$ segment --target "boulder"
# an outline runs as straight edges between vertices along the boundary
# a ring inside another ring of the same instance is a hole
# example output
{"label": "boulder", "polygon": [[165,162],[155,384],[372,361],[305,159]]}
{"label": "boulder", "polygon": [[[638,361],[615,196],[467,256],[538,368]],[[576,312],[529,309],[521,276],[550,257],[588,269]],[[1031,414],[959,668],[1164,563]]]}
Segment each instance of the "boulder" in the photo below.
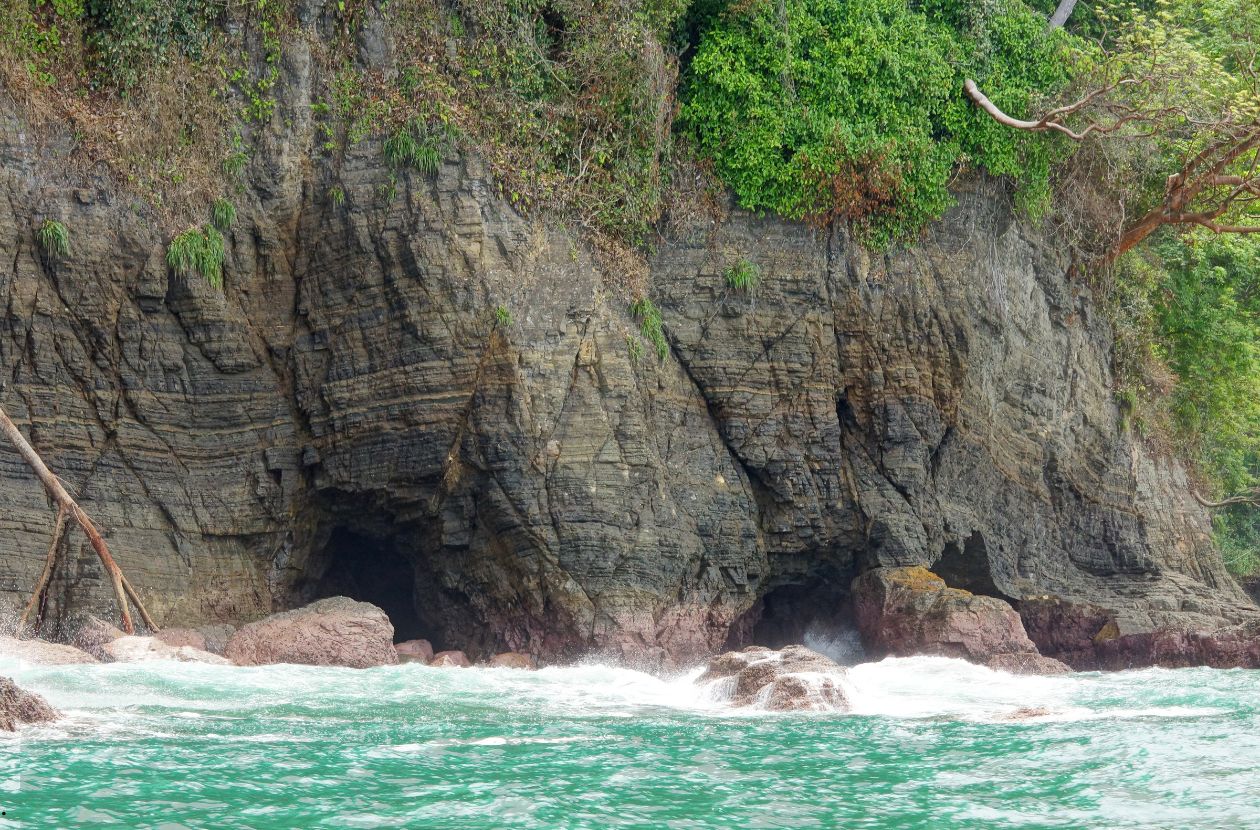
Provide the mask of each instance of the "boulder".
{"label": "boulder", "polygon": [[427,663],[434,658],[434,651],[430,641],[423,639],[414,639],[395,644],[394,648],[401,662],[416,662]]}
{"label": "boulder", "polygon": [[430,666],[437,667],[470,667],[471,664],[464,652],[456,650],[450,650],[437,653],[429,663]]}
{"label": "boulder", "polygon": [[239,665],[261,665],[282,663],[359,668],[398,664],[398,656],[393,644],[393,627],[385,613],[377,606],[343,597],[335,597],[317,601],[299,609],[276,614],[244,626],[233,634],[225,650],[225,656]]}
{"label": "boulder", "polygon": [[231,665],[231,661],[225,658],[200,649],[185,645],[177,646],[170,645],[155,636],[151,637],[126,635],[103,645],[103,650],[110,662],[128,663],[161,660],[202,663],[216,665]]}
{"label": "boulder", "polygon": [[60,715],[40,696],[22,689],[15,684],[11,679],[0,677],[0,731],[15,731],[18,725],[48,722],[56,720]]}
{"label": "boulder", "polygon": [[173,647],[190,647],[199,651],[208,651],[205,636],[197,630],[185,628],[165,628],[153,635],[160,642]]}
{"label": "boulder", "polygon": [[708,685],[723,684],[722,691],[734,706],[756,706],[773,711],[848,711],[849,702],[840,682],[846,669],[827,657],[803,646],[793,645],[777,651],[755,645],[738,652],[727,652],[712,659],[698,683]]}
{"label": "boulder", "polygon": [[494,668],[498,667],[515,669],[532,670],[537,668],[536,659],[530,655],[518,652],[508,652],[496,655],[489,660],[487,666]]}
{"label": "boulder", "polygon": [[51,643],[40,640],[20,640],[12,637],[0,636],[0,655],[11,656],[32,664],[45,665],[64,665],[96,663],[100,661],[91,654],[71,646]]}
{"label": "boulder", "polygon": [[104,645],[118,638],[126,636],[125,632],[105,620],[90,614],[84,614],[76,619],[70,626],[71,631],[70,642],[79,648],[101,661],[108,661],[109,659],[104,650]]}
{"label": "boulder", "polygon": [[1005,670],[1035,671],[1039,673],[1060,673],[1069,669],[1047,658],[1042,658],[1025,630],[1019,614],[1004,600],[949,587],[942,578],[922,567],[872,569],[858,577],[852,585],[857,625],[865,647],[872,657],[932,654],[959,658]]}
{"label": "boulder", "polygon": [[196,631],[204,638],[206,651],[222,656],[231,637],[237,629],[233,626],[228,624],[213,624],[200,627]]}

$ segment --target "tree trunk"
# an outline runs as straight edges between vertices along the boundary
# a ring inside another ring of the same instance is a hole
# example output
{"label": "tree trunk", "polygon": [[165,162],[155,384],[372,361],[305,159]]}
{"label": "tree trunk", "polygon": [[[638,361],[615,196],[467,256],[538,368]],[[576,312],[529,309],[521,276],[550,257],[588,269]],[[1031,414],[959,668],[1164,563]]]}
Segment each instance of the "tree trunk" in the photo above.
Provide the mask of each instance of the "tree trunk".
{"label": "tree trunk", "polygon": [[[129,634],[134,634],[135,628],[130,614],[124,577],[95,525],[69,494],[59,480],[47,466],[0,406],[0,431],[7,437],[34,472],[56,504],[79,524],[101,561],[110,579],[119,608],[123,630]],[[145,623],[154,631],[158,630],[136,595],[133,589],[130,593]]]}
{"label": "tree trunk", "polygon": [[1077,0],[1061,0],[1049,21],[1048,26],[1048,30],[1053,30],[1064,26],[1077,4]]}

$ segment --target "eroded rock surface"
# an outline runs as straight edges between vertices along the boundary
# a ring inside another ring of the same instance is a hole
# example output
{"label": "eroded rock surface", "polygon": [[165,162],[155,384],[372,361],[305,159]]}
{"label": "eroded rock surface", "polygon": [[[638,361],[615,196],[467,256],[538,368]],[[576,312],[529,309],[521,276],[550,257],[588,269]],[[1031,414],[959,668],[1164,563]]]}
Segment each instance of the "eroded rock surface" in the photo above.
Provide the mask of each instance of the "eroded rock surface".
{"label": "eroded rock surface", "polygon": [[[245,622],[322,597],[346,593],[385,606],[403,633],[461,645],[477,657],[515,649],[555,660],[596,649],[651,663],[687,663],[771,628],[786,643],[846,606],[851,579],[868,567],[932,566],[955,586],[1013,601],[1046,593],[1114,610],[1132,630],[1234,624],[1257,612],[1211,549],[1209,522],[1177,464],[1156,459],[1120,424],[1110,371],[1112,335],[1084,280],[1071,280],[1064,245],[1019,221],[999,188],[963,183],[957,205],[910,247],[872,255],[839,226],[823,230],[734,210],[717,217],[677,209],[663,223],[641,287],[660,307],[668,350],[662,360],[640,339],[623,273],[559,223],[515,212],[477,156],[447,156],[435,174],[387,169],[378,140],[363,140],[326,159],[311,113],[328,78],[305,44],[328,33],[313,14],[278,68],[273,122],[258,127],[227,247],[223,290],[169,273],[165,224],[99,174],[83,174],[70,128],[43,136],[0,104],[0,401],[104,531],[115,556],[163,627]],[[0,445],[0,599],[20,604],[42,567],[51,523],[45,496],[9,446]],[[110,613],[113,594],[89,551],[75,548],[53,579],[47,613],[62,622],[81,609]],[[33,234],[45,217],[65,223],[73,254],[50,260]],[[730,291],[723,274],[744,259],[762,275],[752,291]]]}
{"label": "eroded rock surface", "polygon": [[296,610],[276,614],[242,627],[233,634],[225,650],[225,657],[239,665],[260,665],[284,663],[359,668],[396,664],[399,660],[393,644],[393,627],[386,615],[376,606],[342,597],[334,597],[315,602]]}
{"label": "eroded rock surface", "polygon": [[463,652],[458,650],[448,650],[437,653],[429,662],[429,665],[435,667],[461,667],[465,668],[471,666],[471,662]]}
{"label": "eroded rock surface", "polygon": [[965,659],[999,669],[1021,673],[1059,673],[1069,670],[1063,663],[1041,656],[1026,632],[1019,614],[1006,601],[950,587],[937,575],[921,567],[873,569],[859,577],[853,587],[856,621],[866,649],[871,656],[932,654]]}
{"label": "eroded rock surface", "polygon": [[715,691],[720,695],[727,695],[731,704],[739,707],[754,706],[772,711],[848,711],[849,701],[840,683],[844,668],[827,657],[803,646],[795,645],[778,650],[755,646],[740,651],[721,654],[710,661],[705,672],[696,682],[702,684],[721,684]]}
{"label": "eroded rock surface", "polygon": [[40,696],[20,688],[9,678],[0,677],[0,731],[14,731],[21,725],[55,721],[60,715]]}

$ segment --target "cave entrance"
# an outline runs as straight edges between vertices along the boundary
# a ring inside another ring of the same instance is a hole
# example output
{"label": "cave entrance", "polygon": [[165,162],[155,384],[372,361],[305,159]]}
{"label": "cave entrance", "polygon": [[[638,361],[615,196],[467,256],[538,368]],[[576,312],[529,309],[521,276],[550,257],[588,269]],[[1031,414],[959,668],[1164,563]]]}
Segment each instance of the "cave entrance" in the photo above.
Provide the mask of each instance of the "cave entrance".
{"label": "cave entrance", "polygon": [[388,615],[395,629],[394,642],[426,637],[426,629],[418,612],[416,597],[416,568],[414,560],[402,554],[392,540],[375,538],[343,527],[333,529],[321,553],[327,567],[315,585],[313,599],[343,596],[377,605]]}
{"label": "cave entrance", "polygon": [[853,612],[850,589],[853,573],[837,569],[834,573],[812,574],[804,580],[780,585],[765,592],[742,621],[732,626],[728,647],[739,648],[749,645],[759,645],[777,649],[788,645],[803,644],[844,664],[861,662],[862,650],[853,621]]}

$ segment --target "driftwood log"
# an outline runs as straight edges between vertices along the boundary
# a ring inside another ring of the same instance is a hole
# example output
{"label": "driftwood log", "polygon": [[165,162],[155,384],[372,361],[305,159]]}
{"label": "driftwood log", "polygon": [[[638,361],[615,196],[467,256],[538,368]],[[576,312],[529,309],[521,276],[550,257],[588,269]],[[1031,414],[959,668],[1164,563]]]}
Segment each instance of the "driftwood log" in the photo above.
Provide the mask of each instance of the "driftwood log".
{"label": "driftwood log", "polygon": [[34,592],[23,613],[19,625],[24,627],[32,611],[37,608],[51,578],[67,519],[72,518],[84,532],[101,561],[110,580],[119,609],[123,631],[134,635],[135,629],[128,602],[129,597],[145,624],[153,631],[159,630],[145,608],[139,597],[111,555],[103,538],[90,518],[70,495],[60,481],[49,469],[4,410],[0,406],[0,432],[5,435],[35,474],[58,507],[58,514],[48,555]]}

